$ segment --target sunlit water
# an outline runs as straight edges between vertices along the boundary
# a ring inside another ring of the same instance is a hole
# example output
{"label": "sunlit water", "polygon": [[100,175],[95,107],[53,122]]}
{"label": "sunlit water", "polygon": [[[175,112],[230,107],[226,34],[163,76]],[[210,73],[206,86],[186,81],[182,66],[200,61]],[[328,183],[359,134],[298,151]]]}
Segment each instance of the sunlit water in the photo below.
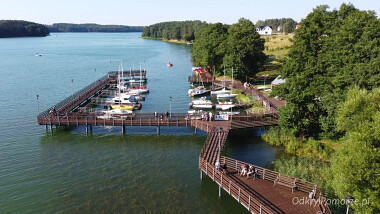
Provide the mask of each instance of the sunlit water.
{"label": "sunlit water", "polygon": [[[201,132],[194,136],[192,129],[181,127],[161,127],[161,136],[155,135],[155,127],[127,127],[127,135],[122,136],[120,127],[111,128],[94,127],[93,134],[86,136],[84,127],[57,130],[53,135],[36,123],[36,115],[110,71],[116,70],[122,61],[125,69],[134,66],[137,70],[140,65],[148,71],[148,84],[151,92],[146,98],[141,112],[163,112],[169,109],[169,96],[172,96],[172,112],[187,112],[188,105],[187,91],[189,87],[187,76],[191,74],[191,47],[186,45],[172,44],[153,40],[139,39],[140,33],[62,33],[43,38],[22,38],[0,39],[0,192],[0,213],[115,213],[243,213],[247,211],[226,193],[219,199],[217,186],[207,177],[201,181],[198,166],[198,156],[207,135]],[[224,150],[225,155],[262,166],[274,161],[280,149],[266,144],[244,132],[231,135]],[[175,65],[170,68],[165,65],[169,61]],[[37,57],[35,53],[41,53],[42,57]]]}

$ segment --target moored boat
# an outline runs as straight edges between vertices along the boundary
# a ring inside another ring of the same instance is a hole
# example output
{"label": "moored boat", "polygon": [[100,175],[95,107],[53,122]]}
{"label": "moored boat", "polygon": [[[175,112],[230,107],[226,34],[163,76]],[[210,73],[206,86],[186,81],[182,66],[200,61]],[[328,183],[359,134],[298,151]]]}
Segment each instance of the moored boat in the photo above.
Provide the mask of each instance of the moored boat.
{"label": "moored boat", "polygon": [[236,94],[217,94],[217,98],[220,99],[231,99],[236,97],[238,95]]}
{"label": "moored boat", "polygon": [[230,94],[231,92],[231,90],[226,90],[226,88],[221,89],[223,90],[219,90],[211,91],[212,96],[213,95],[224,94]]}

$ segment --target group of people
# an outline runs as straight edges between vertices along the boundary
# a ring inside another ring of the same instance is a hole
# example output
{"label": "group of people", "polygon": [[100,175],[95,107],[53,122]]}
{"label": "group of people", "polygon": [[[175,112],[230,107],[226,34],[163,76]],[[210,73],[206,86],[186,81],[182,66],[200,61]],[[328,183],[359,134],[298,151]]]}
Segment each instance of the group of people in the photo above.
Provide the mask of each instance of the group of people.
{"label": "group of people", "polygon": [[226,163],[222,163],[224,164],[222,166],[218,160],[215,164],[215,169],[222,172],[224,174],[228,173],[227,172],[227,167]]}
{"label": "group of people", "polygon": [[251,84],[247,82],[243,82],[245,83],[243,85],[245,89],[249,89],[251,86]]}
{"label": "group of people", "polygon": [[[158,114],[156,110],[154,113],[155,118],[159,117],[158,116]],[[169,117],[170,115],[168,111],[166,111],[165,114],[166,117]],[[164,114],[160,114],[160,119],[162,122],[164,115]]]}
{"label": "group of people", "polygon": [[206,112],[202,114],[201,115],[201,119],[207,121],[212,121],[213,114],[211,113],[213,112],[207,112],[209,113]]}
{"label": "group of people", "polygon": [[257,173],[257,172],[254,166],[248,166],[248,164],[243,164],[241,167],[240,177],[241,176],[246,176],[247,174],[247,180],[250,174],[251,175],[252,173],[253,177],[254,178],[255,178]]}

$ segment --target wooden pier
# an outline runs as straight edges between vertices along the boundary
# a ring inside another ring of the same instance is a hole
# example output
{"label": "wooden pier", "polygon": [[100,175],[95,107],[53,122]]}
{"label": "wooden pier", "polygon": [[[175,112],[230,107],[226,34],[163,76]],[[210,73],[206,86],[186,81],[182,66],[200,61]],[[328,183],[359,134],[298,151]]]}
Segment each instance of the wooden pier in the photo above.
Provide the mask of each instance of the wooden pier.
{"label": "wooden pier", "polygon": [[[254,95],[257,99],[262,100],[269,113],[237,115],[229,115],[228,120],[218,121],[209,121],[201,120],[199,114],[176,113],[166,116],[162,113],[137,113],[122,115],[109,115],[97,113],[87,113],[82,110],[97,98],[111,88],[117,81],[117,72],[110,72],[108,74],[36,116],[38,124],[49,126],[53,132],[53,126],[86,126],[86,132],[92,131],[92,126],[119,126],[124,135],[127,126],[156,126],[159,135],[161,126],[175,126],[194,127],[195,134],[198,129],[209,133],[200,153],[199,158],[199,165],[202,180],[204,174],[210,177],[219,187],[219,194],[221,198],[223,190],[233,197],[251,213],[313,213],[320,214],[325,213],[330,214],[331,212],[323,197],[322,193],[316,184],[297,178],[278,173],[249,163],[245,163],[228,157],[221,156],[226,141],[230,130],[278,125],[278,108],[285,103],[275,100],[254,89],[246,89],[238,82],[234,84],[233,88],[238,88]],[[256,169],[255,177],[241,177],[239,173],[240,167],[244,164],[248,164]],[[308,199],[310,191],[316,192],[311,204],[304,204],[294,203],[294,199]],[[215,167],[216,161],[227,166],[226,173]],[[206,73],[202,80],[210,81]],[[221,82],[215,82],[212,76],[211,82],[217,85]],[[133,71],[137,76],[140,72]]]}

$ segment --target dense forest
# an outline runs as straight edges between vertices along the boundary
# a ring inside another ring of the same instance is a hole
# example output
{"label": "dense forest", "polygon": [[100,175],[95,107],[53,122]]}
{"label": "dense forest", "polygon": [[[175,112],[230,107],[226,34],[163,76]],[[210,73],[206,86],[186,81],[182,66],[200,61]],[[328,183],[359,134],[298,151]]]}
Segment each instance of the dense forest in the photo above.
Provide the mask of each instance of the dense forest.
{"label": "dense forest", "polygon": [[[360,11],[350,4],[342,4],[340,8],[329,11],[326,5],[318,6],[300,22],[301,27],[294,36],[294,43],[289,52],[288,57],[281,72],[282,77],[287,79],[285,83],[274,88],[272,96],[277,96],[287,101],[287,105],[279,109],[279,130],[273,130],[263,136],[267,141],[277,145],[284,145],[287,151],[297,155],[308,156],[317,154],[330,163],[315,174],[331,189],[337,198],[341,199],[350,194],[359,202],[352,205],[356,213],[380,213],[380,202],[377,198],[380,194],[380,96],[380,42],[379,38],[380,22],[373,11]],[[332,140],[338,144],[334,150],[328,149],[328,144]],[[371,202],[365,206],[361,205],[364,200]]]}
{"label": "dense forest", "polygon": [[259,20],[255,23],[257,27],[266,25],[271,26],[272,26],[274,31],[277,31],[277,27],[282,25],[282,29],[279,31],[278,32],[290,33],[294,32],[294,30],[297,24],[297,22],[291,18],[282,18],[280,19],[273,19]]}
{"label": "dense forest", "polygon": [[142,35],[142,37],[154,38],[157,39],[176,40],[193,41],[198,33],[203,27],[209,25],[205,22],[199,21],[172,21],[170,22],[165,22],[154,24],[144,28]]}
{"label": "dense forest", "polygon": [[82,24],[62,23],[54,23],[53,25],[49,25],[48,28],[49,28],[51,32],[142,32],[144,28],[145,27],[139,26],[133,26],[113,25],[109,25],[89,24]]}
{"label": "dense forest", "polygon": [[254,24],[249,20],[242,18],[239,21],[231,26],[218,23],[203,27],[195,40],[192,55],[192,60],[195,66],[209,67],[212,71],[221,74],[225,66],[229,69],[225,70],[229,76],[232,72],[232,68],[234,68],[234,77],[239,80],[245,81],[247,76],[254,76],[261,69],[264,64],[266,57],[263,52],[264,48],[264,39],[260,38],[259,34],[256,32]]}
{"label": "dense forest", "polygon": [[25,21],[19,20],[0,20],[0,38],[21,37],[41,37],[49,35],[50,32],[48,28],[44,25],[32,22]]}

